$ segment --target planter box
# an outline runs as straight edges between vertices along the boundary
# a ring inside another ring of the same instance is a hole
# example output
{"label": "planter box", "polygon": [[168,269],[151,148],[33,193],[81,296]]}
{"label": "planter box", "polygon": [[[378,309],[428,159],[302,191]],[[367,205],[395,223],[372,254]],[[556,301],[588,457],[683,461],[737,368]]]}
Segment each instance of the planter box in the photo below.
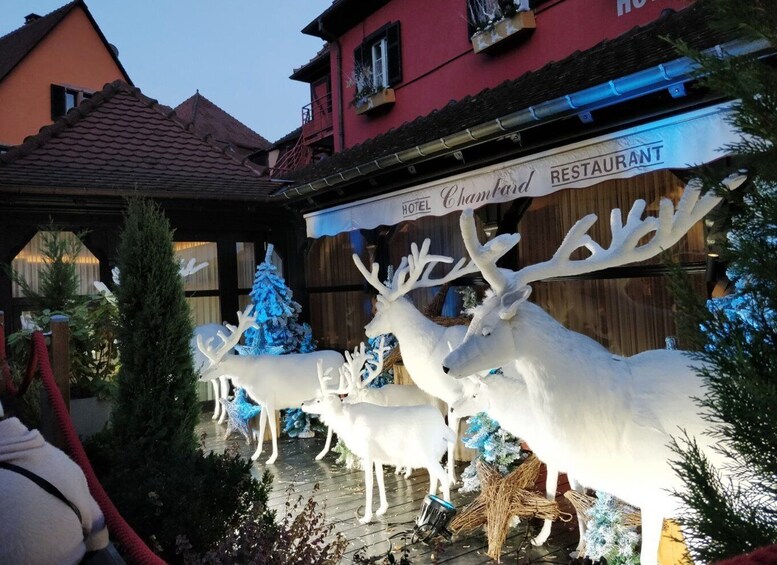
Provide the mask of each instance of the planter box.
{"label": "planter box", "polygon": [[355,107],[357,114],[363,114],[389,104],[393,104],[396,101],[394,89],[387,88],[368,97],[366,102]]}
{"label": "planter box", "polygon": [[70,414],[75,428],[79,436],[84,439],[91,437],[102,430],[109,420],[112,409],[112,402],[109,400],[104,400],[93,397],[77,399],[70,399]]}
{"label": "planter box", "polygon": [[505,18],[496,23],[491,29],[478,32],[471,38],[474,53],[480,53],[507,39],[521,36],[526,34],[537,27],[533,11],[523,11],[517,13],[511,18]]}

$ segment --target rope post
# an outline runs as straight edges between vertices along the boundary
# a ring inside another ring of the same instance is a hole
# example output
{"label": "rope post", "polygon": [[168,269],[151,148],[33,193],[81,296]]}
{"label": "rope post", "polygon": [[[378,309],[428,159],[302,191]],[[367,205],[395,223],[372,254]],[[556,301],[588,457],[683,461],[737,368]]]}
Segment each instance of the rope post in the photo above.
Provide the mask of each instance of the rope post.
{"label": "rope post", "polygon": [[[70,407],[70,366],[69,343],[70,336],[69,319],[66,315],[53,315],[51,319],[51,356],[54,379],[63,399],[65,407],[69,413]],[[41,432],[48,441],[60,449],[65,449],[64,436],[60,426],[56,425],[56,418],[52,409],[51,400],[42,389],[41,416]]]}

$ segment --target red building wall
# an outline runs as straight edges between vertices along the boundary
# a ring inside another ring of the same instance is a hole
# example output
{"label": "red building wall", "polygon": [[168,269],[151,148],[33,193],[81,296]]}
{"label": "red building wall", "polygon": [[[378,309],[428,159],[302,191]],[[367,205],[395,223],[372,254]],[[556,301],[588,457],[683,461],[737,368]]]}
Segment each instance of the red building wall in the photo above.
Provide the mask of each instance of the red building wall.
{"label": "red building wall", "polygon": [[[694,0],[557,0],[542,4],[535,10],[536,28],[530,35],[496,54],[484,53],[475,54],[469,41],[465,0],[393,0],[340,37],[342,56],[344,99],[344,148],[350,147],[446,105],[450,100],[457,100],[539,68],[552,61],[563,59],[575,51],[588,49],[605,39],[616,37],[638,25],[643,25],[659,17],[664,9],[682,10],[692,4]],[[347,87],[347,79],[354,67],[353,53],[366,37],[386,24],[395,21],[401,21],[402,82],[394,86],[397,102],[389,111],[376,115],[357,115],[350,103],[354,94],[354,87]],[[333,80],[333,95],[337,97],[341,81]],[[339,139],[339,121],[334,119],[335,139]],[[337,69],[334,50],[331,69]]]}

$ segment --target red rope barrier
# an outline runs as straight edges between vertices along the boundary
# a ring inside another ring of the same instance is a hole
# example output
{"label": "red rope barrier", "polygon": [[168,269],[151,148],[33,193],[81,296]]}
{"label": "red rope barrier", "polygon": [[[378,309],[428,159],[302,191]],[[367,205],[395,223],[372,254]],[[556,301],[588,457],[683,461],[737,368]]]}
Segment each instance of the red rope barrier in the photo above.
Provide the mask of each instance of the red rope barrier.
{"label": "red rope barrier", "polygon": [[111,533],[121,546],[122,554],[130,561],[139,565],[158,565],[166,562],[154,554],[120,514],[99,482],[73,425],[63,399],[55,381],[43,335],[36,331],[32,336],[34,354],[38,360],[41,378],[64,438],[68,454],[83,470],[91,493],[102,510]]}

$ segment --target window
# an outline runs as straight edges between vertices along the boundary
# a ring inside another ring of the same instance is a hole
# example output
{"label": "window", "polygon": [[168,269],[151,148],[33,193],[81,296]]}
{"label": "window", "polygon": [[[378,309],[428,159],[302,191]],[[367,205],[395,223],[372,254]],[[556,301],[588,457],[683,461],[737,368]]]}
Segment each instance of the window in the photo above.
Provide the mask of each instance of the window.
{"label": "window", "polygon": [[207,323],[221,323],[222,319],[220,310],[218,272],[218,261],[217,244],[213,242],[174,242],[174,251],[177,259],[187,264],[192,257],[199,264],[207,261],[208,266],[184,279],[184,288],[191,311],[194,324],[199,325]]}
{"label": "window", "polygon": [[402,81],[401,60],[400,31],[400,22],[394,22],[383,27],[367,37],[363,43],[355,50],[354,55],[355,66],[365,69],[370,69],[372,85],[375,89],[381,89],[391,87]]}
{"label": "window", "polygon": [[83,100],[91,98],[93,94],[92,91],[59,85],[51,84],[51,119],[54,120],[66,114],[71,109],[79,105]]}

